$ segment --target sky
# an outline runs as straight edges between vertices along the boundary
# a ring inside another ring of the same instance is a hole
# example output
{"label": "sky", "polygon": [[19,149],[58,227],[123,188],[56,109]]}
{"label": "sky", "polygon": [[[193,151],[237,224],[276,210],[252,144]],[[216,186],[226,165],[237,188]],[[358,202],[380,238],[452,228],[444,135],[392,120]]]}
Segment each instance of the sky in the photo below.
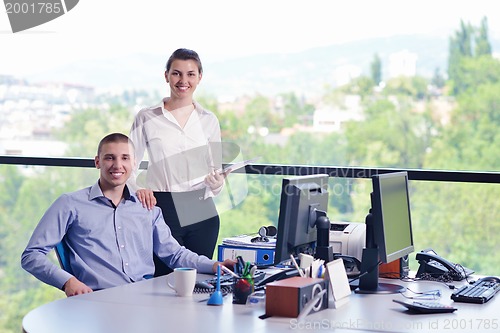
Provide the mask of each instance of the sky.
{"label": "sky", "polygon": [[189,1],[127,0],[80,0],[76,7],[59,18],[22,32],[12,33],[5,10],[0,11],[0,73],[21,76],[44,72],[62,64],[105,58],[114,58],[124,54],[141,53],[169,56],[176,48],[185,47],[196,50],[204,62],[213,61],[258,54],[296,52],[317,47],[370,38],[407,34],[419,34],[449,36],[458,28],[461,19],[478,27],[483,16],[488,17],[490,38],[500,38],[500,12],[495,0],[421,0],[417,1],[395,0],[300,0],[193,0]]}

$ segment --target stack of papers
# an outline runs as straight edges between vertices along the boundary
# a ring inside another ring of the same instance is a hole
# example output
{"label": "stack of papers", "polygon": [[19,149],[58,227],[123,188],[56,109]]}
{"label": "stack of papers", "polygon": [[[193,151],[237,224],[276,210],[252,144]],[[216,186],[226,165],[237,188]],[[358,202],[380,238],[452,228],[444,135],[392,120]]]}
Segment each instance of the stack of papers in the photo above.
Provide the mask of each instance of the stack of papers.
{"label": "stack of papers", "polygon": [[261,248],[269,248],[274,249],[276,246],[276,239],[268,236],[269,242],[262,241],[252,242],[252,238],[253,239],[260,236],[256,235],[239,235],[241,236],[229,237],[223,239],[223,245],[234,246],[248,247]]}
{"label": "stack of papers", "polygon": [[[260,158],[261,157],[257,157],[255,158],[227,165],[224,169],[218,169],[217,171],[219,174],[227,176],[228,175],[232,172],[242,168],[248,165],[249,165]],[[195,178],[189,181],[189,184],[194,185],[198,185],[205,181],[206,175]]]}
{"label": "stack of papers", "polygon": [[257,157],[252,159],[251,159],[235,163],[227,166],[222,170],[217,170],[222,174],[228,174],[234,171],[244,167],[254,162],[260,158],[261,157]]}

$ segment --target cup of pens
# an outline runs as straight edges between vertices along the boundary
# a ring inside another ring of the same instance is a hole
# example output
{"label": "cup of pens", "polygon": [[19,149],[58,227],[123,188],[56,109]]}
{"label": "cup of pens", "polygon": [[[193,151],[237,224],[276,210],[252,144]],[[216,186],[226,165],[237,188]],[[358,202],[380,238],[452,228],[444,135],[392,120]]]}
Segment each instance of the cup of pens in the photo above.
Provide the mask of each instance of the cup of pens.
{"label": "cup of pens", "polygon": [[235,266],[235,273],[233,276],[233,304],[246,304],[248,296],[254,292],[254,275],[256,267],[249,262],[244,262],[242,256],[237,256],[237,262]]}
{"label": "cup of pens", "polygon": [[246,304],[248,296],[254,292],[254,284],[253,277],[249,276],[243,276],[237,278],[233,277],[234,284],[233,291],[233,304]]}

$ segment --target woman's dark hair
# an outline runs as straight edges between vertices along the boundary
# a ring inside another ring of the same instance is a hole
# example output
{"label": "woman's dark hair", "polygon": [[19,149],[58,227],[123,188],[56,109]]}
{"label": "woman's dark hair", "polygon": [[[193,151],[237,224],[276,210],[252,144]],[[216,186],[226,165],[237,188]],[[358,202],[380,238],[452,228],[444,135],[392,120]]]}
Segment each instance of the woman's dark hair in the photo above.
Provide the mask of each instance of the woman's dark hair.
{"label": "woman's dark hair", "polygon": [[197,64],[199,71],[200,74],[204,73],[203,72],[201,60],[196,52],[192,50],[184,48],[180,48],[173,52],[166,64],[166,71],[168,72],[174,60],[194,60]]}

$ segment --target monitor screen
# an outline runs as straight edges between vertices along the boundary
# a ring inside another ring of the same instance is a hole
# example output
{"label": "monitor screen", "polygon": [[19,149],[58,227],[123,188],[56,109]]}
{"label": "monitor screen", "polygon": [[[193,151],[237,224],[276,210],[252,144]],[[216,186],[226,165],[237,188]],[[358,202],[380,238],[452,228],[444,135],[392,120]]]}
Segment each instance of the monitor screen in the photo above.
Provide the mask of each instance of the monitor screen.
{"label": "monitor screen", "polygon": [[372,178],[373,188],[373,192],[372,213],[374,217],[374,222],[375,242],[378,246],[379,250],[380,260],[385,263],[391,262],[409,254],[414,251],[409,198],[406,172],[397,172],[377,175]]}
{"label": "monitor screen", "polygon": [[326,213],[328,204],[328,175],[324,174],[319,174],[315,175],[300,176],[284,178],[282,182],[281,197],[277,233],[275,256],[274,263],[277,264],[290,259],[291,254],[295,256],[301,253],[314,254],[314,250],[317,239],[317,232],[314,224],[317,217],[317,211]]}
{"label": "monitor screen", "polygon": [[362,293],[390,293],[403,292],[405,288],[395,284],[379,283],[378,266],[380,262],[388,263],[406,256],[414,251],[408,185],[408,177],[407,172],[394,172],[385,174],[373,175],[372,180],[373,191],[371,195],[371,208],[366,220],[366,246],[363,250],[359,287],[355,292]]}

